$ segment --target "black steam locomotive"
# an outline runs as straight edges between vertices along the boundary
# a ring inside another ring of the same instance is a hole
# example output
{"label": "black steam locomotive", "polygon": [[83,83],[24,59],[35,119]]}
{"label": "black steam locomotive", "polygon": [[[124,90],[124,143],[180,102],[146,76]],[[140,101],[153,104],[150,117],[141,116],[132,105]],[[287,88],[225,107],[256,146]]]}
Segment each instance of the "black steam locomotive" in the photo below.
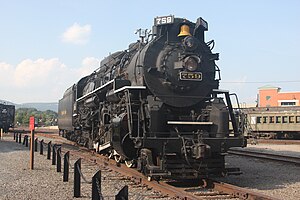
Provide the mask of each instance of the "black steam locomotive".
{"label": "black steam locomotive", "polygon": [[[124,161],[128,167],[136,166],[138,170],[150,177],[181,178],[197,178],[212,175],[221,175],[225,173],[224,156],[228,148],[245,146],[244,139],[239,128],[238,117],[234,114],[228,91],[219,90],[220,71],[215,62],[220,56],[211,52],[214,42],[204,42],[204,32],[208,30],[208,23],[199,17],[195,23],[181,18],[174,18],[174,16],[155,17],[152,32],[145,30],[138,30],[141,39],[135,43],[130,44],[128,49],[114,53],[102,60],[99,68],[91,74],[81,79],[64,93],[63,97],[59,102],[59,114],[58,123],[60,131],[67,138],[114,158],[118,161]],[[229,122],[232,123],[233,131],[229,132]]]}
{"label": "black steam locomotive", "polygon": [[13,128],[14,126],[15,110],[15,106],[13,105],[9,105],[1,103],[0,104],[0,129],[2,129],[4,133],[9,131],[9,128]]}

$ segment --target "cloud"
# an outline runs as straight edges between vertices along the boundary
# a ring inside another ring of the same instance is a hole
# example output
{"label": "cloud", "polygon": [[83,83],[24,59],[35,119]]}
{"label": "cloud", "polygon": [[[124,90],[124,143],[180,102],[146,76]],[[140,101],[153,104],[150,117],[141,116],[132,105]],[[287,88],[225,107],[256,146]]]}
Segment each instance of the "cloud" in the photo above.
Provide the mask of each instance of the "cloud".
{"label": "cloud", "polygon": [[84,76],[93,72],[99,65],[98,59],[92,57],[83,58],[82,65],[78,68],[74,68],[67,66],[57,58],[46,59],[42,58],[36,59],[38,60],[25,59],[15,66],[9,64],[4,62],[0,62],[0,99],[11,101],[16,103],[37,102],[54,102],[61,98],[65,90],[71,86]]}
{"label": "cloud", "polygon": [[77,23],[75,23],[70,27],[66,29],[66,30],[62,35],[62,40],[63,42],[75,44],[82,45],[86,44],[89,40],[90,35],[91,31],[91,25],[87,24],[88,25],[81,26]]}
{"label": "cloud", "polygon": [[14,70],[13,66],[4,62],[0,62],[0,79],[3,85],[4,84],[8,84],[11,80],[12,75],[13,77]]}
{"label": "cloud", "polygon": [[49,78],[57,76],[58,72],[62,70],[65,66],[56,58],[48,59],[48,60],[40,58],[34,61],[29,59],[27,59],[18,64],[15,70],[14,77],[15,82],[14,82],[16,86],[21,87],[25,87],[34,85],[43,84],[42,85],[49,81]]}
{"label": "cloud", "polygon": [[82,63],[82,67],[79,69],[79,73],[81,76],[85,76],[91,73],[99,67],[99,60],[93,57],[85,57],[87,58],[83,59]]}

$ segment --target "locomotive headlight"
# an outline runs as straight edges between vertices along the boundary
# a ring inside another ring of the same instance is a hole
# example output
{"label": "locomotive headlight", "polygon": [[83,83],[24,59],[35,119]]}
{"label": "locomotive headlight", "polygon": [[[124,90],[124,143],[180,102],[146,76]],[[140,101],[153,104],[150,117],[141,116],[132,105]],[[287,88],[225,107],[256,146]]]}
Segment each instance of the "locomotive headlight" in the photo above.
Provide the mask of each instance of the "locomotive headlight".
{"label": "locomotive headlight", "polygon": [[198,45],[197,41],[194,37],[190,36],[186,36],[188,37],[185,37],[183,41],[183,45],[184,49],[188,51],[192,51],[196,49]]}
{"label": "locomotive headlight", "polygon": [[197,70],[198,66],[198,65],[200,62],[200,58],[196,56],[189,56],[190,57],[186,57],[184,60],[184,65],[185,69],[189,70],[187,71],[192,71],[192,72]]}

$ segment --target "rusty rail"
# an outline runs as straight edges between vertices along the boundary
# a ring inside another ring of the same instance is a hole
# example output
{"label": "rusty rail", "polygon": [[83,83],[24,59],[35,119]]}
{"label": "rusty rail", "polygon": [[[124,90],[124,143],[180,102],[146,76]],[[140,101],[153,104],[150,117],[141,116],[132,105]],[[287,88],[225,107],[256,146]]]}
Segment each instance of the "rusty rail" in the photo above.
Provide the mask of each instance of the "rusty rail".
{"label": "rusty rail", "polygon": [[286,162],[295,164],[299,165],[300,163],[300,157],[292,156],[288,155],[284,155],[269,153],[255,151],[236,149],[232,149],[228,151],[228,153],[236,155],[246,156],[258,158],[271,160],[275,161]]}
{"label": "rusty rail", "polygon": [[[146,177],[142,174],[134,169],[126,167],[125,165],[118,163],[116,163],[116,161],[108,159],[108,158],[99,154],[94,154],[93,157],[93,162],[99,164],[103,164],[112,170],[117,172],[121,174],[128,179],[137,183],[145,186],[161,193],[169,197],[180,199],[191,200],[195,200],[200,198],[192,194],[191,193],[180,190],[178,188],[170,186],[170,185],[164,182],[150,181],[148,181]],[[81,151],[73,152],[71,153],[74,155],[79,155],[88,159],[91,160],[89,154],[92,153],[84,148],[80,148]]]}
{"label": "rusty rail", "polygon": [[211,183],[208,183],[208,186],[217,191],[231,195],[233,197],[239,198],[240,199],[259,200],[279,200],[279,199],[272,197],[256,192],[249,189],[243,188],[233,185],[226,183],[221,182],[212,180],[205,180]]}
{"label": "rusty rail", "polygon": [[[165,182],[161,181],[160,182],[156,181],[148,181],[146,177],[142,174],[134,169],[129,168],[122,164],[117,163],[113,160],[111,160],[106,157],[96,153],[93,153],[85,148],[78,145],[76,145],[79,149],[71,152],[71,154],[79,156],[93,162],[107,167],[110,169],[119,173],[124,177],[138,184],[154,190],[159,192],[165,197],[176,199],[183,199],[188,200],[201,199],[205,197],[199,196],[182,188],[173,186]],[[232,185],[215,181],[211,181],[209,185],[214,191],[218,191],[222,194],[227,194],[234,198],[249,199],[255,199],[266,200],[275,199],[277,198],[267,196],[250,190],[248,189],[242,188]],[[68,145],[76,144],[72,142],[68,141],[66,144]],[[208,184],[203,185],[208,187]],[[64,142],[61,143],[64,144]]]}
{"label": "rusty rail", "polygon": [[[156,181],[148,181],[146,177],[142,174],[133,169],[129,168],[124,165],[117,163],[113,160],[108,159],[108,158],[98,154],[94,154],[94,162],[98,164],[104,164],[109,168],[117,172],[139,184],[145,185],[146,187],[151,188],[171,198],[180,199],[190,200],[199,199],[203,198],[196,195],[190,192],[185,191],[184,189],[173,186],[165,182],[161,181],[160,182]],[[276,200],[276,198],[272,197],[259,193],[255,192],[251,190],[232,185],[225,183],[209,180],[210,184],[206,183],[203,187],[207,187],[224,194],[228,194],[234,198],[246,199],[257,200],[272,200],[270,199]],[[88,152],[84,149],[80,149],[84,151],[75,152],[81,154],[84,152]],[[86,153],[85,156],[89,156]]]}
{"label": "rusty rail", "polygon": [[300,145],[300,140],[286,140],[270,139],[256,139],[256,142],[260,144],[274,144],[289,145]]}

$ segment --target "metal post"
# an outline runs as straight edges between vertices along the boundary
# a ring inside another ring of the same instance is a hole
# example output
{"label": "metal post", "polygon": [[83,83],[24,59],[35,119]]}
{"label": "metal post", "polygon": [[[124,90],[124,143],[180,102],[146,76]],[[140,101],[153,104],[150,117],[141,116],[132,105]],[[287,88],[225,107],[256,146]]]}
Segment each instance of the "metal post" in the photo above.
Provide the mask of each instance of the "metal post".
{"label": "metal post", "polygon": [[36,153],[38,149],[38,138],[35,138],[34,147],[35,145],[34,150]]}
{"label": "metal post", "polygon": [[55,144],[53,145],[52,146],[52,165],[56,165],[56,144]]}
{"label": "metal post", "polygon": [[51,141],[50,141],[47,146],[47,159],[50,160],[51,154]]}
{"label": "metal post", "polygon": [[56,164],[57,168],[57,172],[61,172],[61,147],[58,147],[57,150],[57,166]]}
{"label": "metal post", "polygon": [[23,141],[23,143],[21,144],[25,145],[26,140],[26,136],[25,134]]}
{"label": "metal post", "polygon": [[25,146],[28,147],[28,135],[26,135],[24,136],[25,140]]}
{"label": "metal post", "polygon": [[14,137],[13,141],[14,139],[15,141],[16,135],[15,131],[13,135]]}
{"label": "metal post", "polygon": [[31,137],[28,136],[29,144],[28,146],[30,151],[31,147]]}
{"label": "metal post", "polygon": [[124,200],[128,200],[128,187],[126,184],[119,192],[115,197],[115,200],[119,200],[120,199]]}
{"label": "metal post", "polygon": [[81,158],[80,158],[75,162],[74,167],[74,197],[80,197],[80,192],[81,178],[80,174],[81,166]]}
{"label": "metal post", "polygon": [[34,130],[31,130],[31,134],[30,147],[30,169],[33,170],[34,168]]}
{"label": "metal post", "polygon": [[19,135],[19,143],[21,143],[21,132]]}
{"label": "metal post", "polygon": [[1,127],[0,134],[0,138],[3,139],[3,129]]}
{"label": "metal post", "polygon": [[40,155],[43,155],[43,145],[44,141],[43,138],[40,142]]}
{"label": "metal post", "polygon": [[63,178],[63,182],[68,182],[69,172],[69,151],[65,153],[64,158],[64,165]]}
{"label": "metal post", "polygon": [[18,142],[18,133],[16,133],[16,136],[15,141]]}
{"label": "metal post", "polygon": [[101,170],[98,170],[94,175],[92,178],[92,200],[100,200],[101,198],[101,194],[102,196],[101,191]]}

